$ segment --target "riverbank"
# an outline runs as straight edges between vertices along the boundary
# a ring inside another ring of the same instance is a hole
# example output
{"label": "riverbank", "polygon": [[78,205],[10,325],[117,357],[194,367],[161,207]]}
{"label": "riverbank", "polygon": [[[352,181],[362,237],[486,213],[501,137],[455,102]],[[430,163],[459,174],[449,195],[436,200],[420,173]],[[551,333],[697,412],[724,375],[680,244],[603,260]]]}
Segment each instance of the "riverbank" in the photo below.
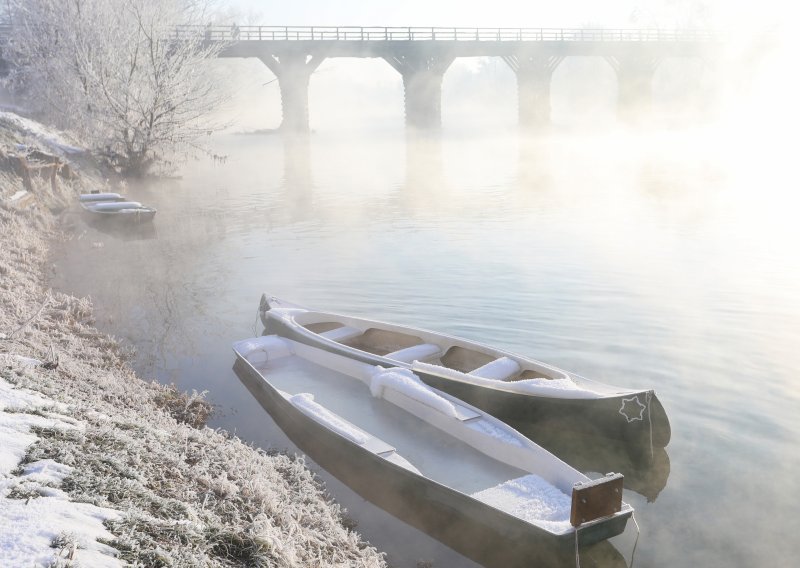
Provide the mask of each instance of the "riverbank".
{"label": "riverbank", "polygon": [[[384,557],[347,527],[342,511],[330,500],[300,459],[256,450],[236,438],[204,426],[211,408],[197,393],[187,394],[137,378],[118,342],[93,328],[91,301],[46,289],[47,253],[51,240],[64,237],[57,213],[98,180],[86,163],[78,163],[79,151],[39,128],[36,134],[3,115],[0,119],[0,408],[0,558],[4,566],[117,566],[127,564],[150,566],[385,566]],[[19,155],[36,156],[23,170]]]}

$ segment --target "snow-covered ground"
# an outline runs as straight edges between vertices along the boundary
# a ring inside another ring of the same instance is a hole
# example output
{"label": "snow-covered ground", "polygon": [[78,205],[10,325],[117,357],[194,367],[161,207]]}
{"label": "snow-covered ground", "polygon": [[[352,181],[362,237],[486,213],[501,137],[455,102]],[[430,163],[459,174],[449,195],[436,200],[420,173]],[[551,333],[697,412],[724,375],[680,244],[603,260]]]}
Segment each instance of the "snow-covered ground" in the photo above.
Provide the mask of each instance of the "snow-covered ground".
{"label": "snow-covered ground", "polygon": [[[33,428],[62,429],[83,429],[83,424],[69,417],[69,408],[31,391],[16,388],[0,377],[0,565],[7,568],[20,567],[57,566],[58,558],[71,559],[77,564],[101,568],[122,566],[113,548],[101,543],[97,539],[113,540],[114,536],[103,526],[103,521],[119,517],[114,510],[71,501],[59,487],[72,468],[49,459],[40,460],[20,466],[28,447],[38,440]],[[5,366],[28,365],[30,361],[0,356],[0,364]]]}
{"label": "snow-covered ground", "polygon": [[[7,128],[12,128],[30,138],[42,144],[52,151],[62,156],[66,156],[83,153],[85,149],[80,147],[66,134],[53,129],[45,127],[37,122],[9,111],[0,111],[0,126]],[[20,150],[24,150],[24,144],[21,144]]]}
{"label": "snow-covered ground", "polygon": [[58,132],[23,118],[0,112],[0,153],[11,156],[35,150],[61,156],[74,175],[50,181],[36,176],[26,204],[21,208],[14,197],[24,190],[23,180],[12,163],[0,164],[0,568],[33,567],[86,568],[127,565],[214,566],[250,565],[273,566],[340,566],[374,568],[386,566],[384,556],[347,527],[342,512],[300,459],[256,450],[233,436],[203,426],[212,407],[200,397],[137,378],[120,343],[94,329],[91,302],[49,289],[44,275],[53,268],[48,259],[49,243],[70,226],[60,224],[52,211],[77,202],[77,195],[96,183],[90,176],[100,173],[87,157],[80,168],[65,147],[73,143]]}

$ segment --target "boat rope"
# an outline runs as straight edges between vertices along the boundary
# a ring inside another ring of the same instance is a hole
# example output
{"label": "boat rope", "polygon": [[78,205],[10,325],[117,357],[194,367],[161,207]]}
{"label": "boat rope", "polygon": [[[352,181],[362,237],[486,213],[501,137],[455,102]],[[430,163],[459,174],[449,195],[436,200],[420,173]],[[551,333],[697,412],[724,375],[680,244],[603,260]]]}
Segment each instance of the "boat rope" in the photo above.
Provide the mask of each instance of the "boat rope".
{"label": "boat rope", "polygon": [[633,568],[634,563],[634,559],[637,545],[640,534],[640,528],[637,521],[636,522],[635,513],[632,513],[631,517],[635,525],[637,532],[636,538],[633,547],[631,556],[631,560],[629,564],[629,568]]}
{"label": "boat rope", "polygon": [[653,430],[652,418],[651,407],[651,402],[653,395],[653,391],[647,391],[646,396],[647,410],[649,426],[649,436],[650,448],[651,464],[653,463],[654,459]]}
{"label": "boat rope", "polygon": [[[641,532],[640,527],[635,517],[635,513],[632,512],[631,517],[634,523],[637,532],[632,551],[630,563],[628,564],[629,568],[633,568],[634,564],[635,554]],[[575,531],[575,562],[576,568],[581,568],[579,550],[579,541],[578,534],[580,529],[576,526]]]}
{"label": "boat rope", "polygon": [[257,327],[260,316],[260,307],[256,310],[256,314],[253,326],[252,328],[254,337],[258,336]]}

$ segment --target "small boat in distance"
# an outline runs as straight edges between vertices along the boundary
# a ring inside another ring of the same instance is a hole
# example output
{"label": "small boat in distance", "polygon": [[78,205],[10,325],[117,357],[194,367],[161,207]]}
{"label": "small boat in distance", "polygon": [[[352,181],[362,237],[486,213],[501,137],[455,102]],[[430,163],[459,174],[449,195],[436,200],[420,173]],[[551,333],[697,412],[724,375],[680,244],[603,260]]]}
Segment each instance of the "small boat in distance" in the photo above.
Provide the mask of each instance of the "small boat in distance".
{"label": "small boat in distance", "polygon": [[410,369],[379,367],[272,334],[241,341],[232,346],[238,359],[234,369],[281,429],[310,458],[368,500],[405,519],[462,553],[477,558],[489,552],[495,566],[529,565],[534,554],[538,565],[563,565],[564,558],[574,560],[577,547],[600,542],[622,533],[634,509],[622,501],[622,475],[612,473],[592,480],[504,423],[477,408],[424,384]]}
{"label": "small boat in distance", "polygon": [[86,204],[100,202],[116,202],[125,201],[125,198],[118,193],[108,192],[92,191],[91,193],[79,195],[79,201]]}
{"label": "small boat in distance", "polygon": [[104,192],[81,194],[79,200],[81,207],[90,214],[93,220],[113,220],[129,223],[139,223],[152,221],[157,211],[153,208],[147,207],[136,201],[128,201],[118,193]]}
{"label": "small boat in distance", "polygon": [[263,294],[258,311],[267,334],[275,334],[370,364],[410,369],[427,384],[467,402],[532,435],[557,429],[585,433],[624,442],[632,448],[632,452],[653,454],[653,448],[663,448],[669,443],[671,431],[667,414],[653,391],[621,388],[588,379],[533,359],[465,339],[426,330],[326,312],[316,311]]}

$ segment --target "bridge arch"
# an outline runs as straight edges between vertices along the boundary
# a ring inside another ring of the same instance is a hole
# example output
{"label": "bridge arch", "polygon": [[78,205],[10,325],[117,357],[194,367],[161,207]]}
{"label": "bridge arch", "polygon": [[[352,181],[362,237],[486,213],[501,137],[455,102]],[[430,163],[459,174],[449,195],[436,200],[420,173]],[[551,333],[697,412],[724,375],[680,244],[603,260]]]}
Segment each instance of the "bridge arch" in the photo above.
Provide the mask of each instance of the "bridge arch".
{"label": "bridge arch", "polygon": [[578,123],[599,125],[612,123],[617,119],[618,79],[614,69],[603,56],[567,56],[555,70],[551,82],[551,94],[552,120],[555,125],[573,125]]}
{"label": "bridge arch", "polygon": [[499,57],[477,56],[456,59],[444,76],[442,95],[442,120],[444,128],[451,131],[460,131],[491,128],[507,129],[516,126],[518,122],[516,84],[515,75],[511,68]]}
{"label": "bridge arch", "polygon": [[380,58],[337,57],[325,59],[311,77],[309,88],[310,128],[324,130],[368,130],[403,129],[403,88],[402,79],[395,70]]}

